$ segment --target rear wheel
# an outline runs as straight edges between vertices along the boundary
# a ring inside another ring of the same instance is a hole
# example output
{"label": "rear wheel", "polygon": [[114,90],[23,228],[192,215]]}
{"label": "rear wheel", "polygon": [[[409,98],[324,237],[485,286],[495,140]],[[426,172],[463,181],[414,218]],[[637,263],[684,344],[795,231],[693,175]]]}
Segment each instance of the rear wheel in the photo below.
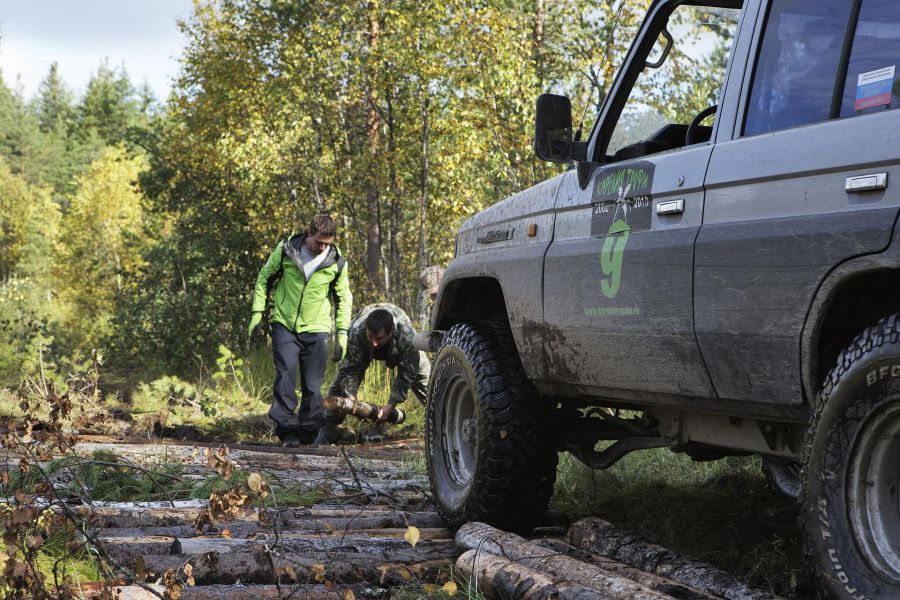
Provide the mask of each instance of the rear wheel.
{"label": "rear wheel", "polygon": [[830,599],[900,598],[900,319],[895,315],[864,331],[839,357],[837,365],[828,376],[819,397],[807,438],[804,476],[804,511],[807,543],[821,594]]}
{"label": "rear wheel", "polygon": [[494,323],[458,324],[449,330],[435,360],[426,412],[426,454],[430,482],[438,510],[451,527],[457,528],[469,521],[483,521],[510,531],[527,531],[533,527],[546,510],[553,488],[557,458],[553,421],[553,406],[538,394],[525,375],[510,333],[505,327]]}

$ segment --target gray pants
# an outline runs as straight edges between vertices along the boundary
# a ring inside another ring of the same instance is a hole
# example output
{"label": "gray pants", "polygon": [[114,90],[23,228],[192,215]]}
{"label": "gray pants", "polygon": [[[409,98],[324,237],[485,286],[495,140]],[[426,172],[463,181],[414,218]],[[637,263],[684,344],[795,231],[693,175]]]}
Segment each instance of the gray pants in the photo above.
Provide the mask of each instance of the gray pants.
{"label": "gray pants", "polygon": [[[411,382],[411,390],[416,398],[424,406],[427,399],[427,391],[431,370],[431,366],[426,354],[420,351],[419,353],[419,361],[416,378]],[[328,395],[342,396],[344,394],[343,379],[349,375],[349,373],[340,368],[328,391]],[[328,425],[336,425],[343,422],[345,415],[336,411],[325,410],[325,420]],[[359,381],[362,381],[365,373],[370,363],[363,366],[358,375]]]}
{"label": "gray pants", "polygon": [[[273,403],[268,415],[275,423],[275,433],[281,439],[290,434],[296,434],[303,443],[311,443],[324,420],[320,390],[324,378],[328,347],[327,333],[294,333],[276,322],[272,327],[272,345],[276,376],[273,388]],[[298,401],[295,389],[298,366],[300,370],[302,398],[299,410],[296,414]]]}

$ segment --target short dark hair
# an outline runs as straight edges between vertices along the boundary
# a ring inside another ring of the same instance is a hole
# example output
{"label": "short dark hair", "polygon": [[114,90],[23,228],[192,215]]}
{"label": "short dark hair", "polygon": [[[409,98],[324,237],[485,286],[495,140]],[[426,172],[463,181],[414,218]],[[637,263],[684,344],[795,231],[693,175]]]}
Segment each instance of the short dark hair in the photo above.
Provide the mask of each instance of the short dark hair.
{"label": "short dark hair", "polygon": [[321,214],[315,216],[311,221],[308,227],[308,234],[311,236],[317,234],[317,233],[325,237],[334,237],[336,233],[336,224],[330,215],[325,214]]}
{"label": "short dark hair", "polygon": [[386,333],[392,333],[394,329],[394,319],[390,312],[384,309],[376,309],[367,316],[366,323],[366,329],[372,333],[376,333],[383,331]]}

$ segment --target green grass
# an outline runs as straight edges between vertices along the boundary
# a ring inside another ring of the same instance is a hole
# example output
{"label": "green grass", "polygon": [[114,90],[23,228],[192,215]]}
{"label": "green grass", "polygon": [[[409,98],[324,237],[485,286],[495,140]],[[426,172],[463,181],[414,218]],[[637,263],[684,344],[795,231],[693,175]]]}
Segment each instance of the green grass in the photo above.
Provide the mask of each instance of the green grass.
{"label": "green grass", "polygon": [[[242,358],[235,357],[231,363],[221,361],[214,373],[202,368],[196,377],[188,381],[169,376],[136,385],[129,408],[131,426],[138,431],[150,435],[162,431],[163,435],[198,440],[213,440],[234,443],[276,443],[272,422],[266,417],[272,402],[272,384],[275,375],[270,346],[258,347]],[[388,438],[416,436],[424,432],[424,409],[411,393],[401,407],[407,414],[405,422],[398,426],[374,423],[348,416],[343,425],[357,442],[364,442],[370,434]],[[357,395],[360,400],[380,405],[386,404],[396,374],[379,361],[372,361]],[[329,361],[321,392],[325,396],[337,373],[337,364]],[[237,368],[231,368],[235,361],[241,362]]]}
{"label": "green grass", "polygon": [[683,455],[660,449],[631,453],[607,471],[592,471],[568,454],[561,454],[555,491],[550,507],[574,519],[587,516],[596,516],[642,534],[649,540],[720,568],[758,587],[780,594],[789,592],[796,578],[802,578],[805,568],[802,554],[796,502],[778,496],[768,487],[760,469],[759,459],[734,457],[712,462],[698,463]]}
{"label": "green grass", "polygon": [[54,567],[60,583],[65,576],[71,576],[75,583],[102,581],[110,575],[104,572],[96,555],[83,547],[73,552],[68,545],[76,536],[74,523],[67,523],[63,526],[53,528],[41,548],[37,563],[40,570],[48,576],[49,581],[53,581]]}

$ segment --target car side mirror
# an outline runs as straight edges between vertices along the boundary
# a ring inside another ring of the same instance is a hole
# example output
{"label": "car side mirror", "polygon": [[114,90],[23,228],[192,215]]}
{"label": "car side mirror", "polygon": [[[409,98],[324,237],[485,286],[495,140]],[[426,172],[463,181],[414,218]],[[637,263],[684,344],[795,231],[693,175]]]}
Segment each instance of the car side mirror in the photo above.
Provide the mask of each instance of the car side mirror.
{"label": "car side mirror", "polygon": [[536,155],[543,160],[561,163],[568,163],[572,157],[572,116],[571,101],[565,96],[550,94],[543,94],[538,97],[536,104],[536,113],[534,146]]}

